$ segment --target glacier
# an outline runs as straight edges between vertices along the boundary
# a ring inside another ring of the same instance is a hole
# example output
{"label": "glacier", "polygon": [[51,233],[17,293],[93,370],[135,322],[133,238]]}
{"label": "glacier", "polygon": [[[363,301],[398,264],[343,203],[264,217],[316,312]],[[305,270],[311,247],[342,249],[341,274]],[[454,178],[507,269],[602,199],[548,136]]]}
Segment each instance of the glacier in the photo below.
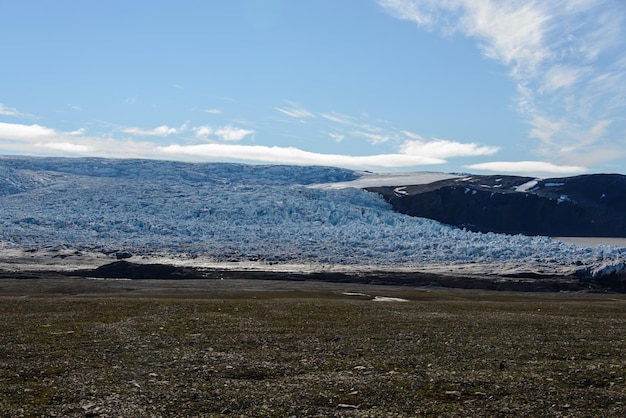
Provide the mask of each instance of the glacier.
{"label": "glacier", "polygon": [[338,168],[217,163],[190,163],[150,160],[122,160],[87,158],[45,158],[0,156],[0,249],[22,248],[31,251],[57,247],[107,254],[122,250],[138,255],[174,255],[220,263],[250,262],[261,266],[297,264],[304,265],[410,269],[488,273],[512,271],[568,272],[625,270],[626,248],[603,245],[582,247],[553,240],[548,237],[471,232],[424,218],[415,218],[394,212],[381,196],[349,185],[363,177],[363,173]]}

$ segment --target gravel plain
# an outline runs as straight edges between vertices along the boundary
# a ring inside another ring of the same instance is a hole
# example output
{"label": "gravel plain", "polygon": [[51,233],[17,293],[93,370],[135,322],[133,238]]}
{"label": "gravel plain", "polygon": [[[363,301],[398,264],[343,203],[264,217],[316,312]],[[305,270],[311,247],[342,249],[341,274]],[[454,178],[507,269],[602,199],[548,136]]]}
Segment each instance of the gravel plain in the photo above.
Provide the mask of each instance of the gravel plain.
{"label": "gravel plain", "polygon": [[0,280],[0,416],[141,417],[328,417],[510,416],[547,417],[626,417],[626,298],[623,294],[557,293],[524,293],[304,281],[226,279],[196,280],[96,280],[43,274],[39,277]]}

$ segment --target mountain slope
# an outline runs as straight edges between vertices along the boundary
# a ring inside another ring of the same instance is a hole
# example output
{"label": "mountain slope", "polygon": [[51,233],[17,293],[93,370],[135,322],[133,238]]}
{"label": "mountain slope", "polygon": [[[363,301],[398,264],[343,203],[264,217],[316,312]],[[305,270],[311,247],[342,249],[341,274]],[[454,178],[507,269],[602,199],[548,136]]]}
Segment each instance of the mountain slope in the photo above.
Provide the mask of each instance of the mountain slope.
{"label": "mountain slope", "polygon": [[626,237],[626,176],[614,174],[598,174],[564,178],[542,179],[508,176],[475,176],[444,180],[422,185],[369,188],[368,190],[381,193],[399,212],[413,216],[429,218],[475,231],[533,235],[568,236]]}

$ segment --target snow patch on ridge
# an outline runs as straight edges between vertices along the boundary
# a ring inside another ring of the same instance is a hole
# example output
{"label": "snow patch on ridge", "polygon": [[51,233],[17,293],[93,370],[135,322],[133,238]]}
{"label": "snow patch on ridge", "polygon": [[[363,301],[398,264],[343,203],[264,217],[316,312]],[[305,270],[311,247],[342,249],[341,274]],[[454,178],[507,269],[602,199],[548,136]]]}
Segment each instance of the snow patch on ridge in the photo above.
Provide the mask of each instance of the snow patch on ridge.
{"label": "snow patch on ridge", "polygon": [[454,174],[431,172],[413,172],[391,173],[380,173],[360,172],[360,177],[355,180],[344,182],[338,182],[317,184],[310,187],[321,189],[334,190],[349,188],[357,188],[362,189],[374,187],[413,185],[427,184],[442,180],[461,177]]}
{"label": "snow patch on ridge", "polygon": [[539,179],[535,179],[530,181],[529,181],[521,185],[516,186],[515,189],[518,192],[526,192],[528,191],[537,185],[539,181]]}

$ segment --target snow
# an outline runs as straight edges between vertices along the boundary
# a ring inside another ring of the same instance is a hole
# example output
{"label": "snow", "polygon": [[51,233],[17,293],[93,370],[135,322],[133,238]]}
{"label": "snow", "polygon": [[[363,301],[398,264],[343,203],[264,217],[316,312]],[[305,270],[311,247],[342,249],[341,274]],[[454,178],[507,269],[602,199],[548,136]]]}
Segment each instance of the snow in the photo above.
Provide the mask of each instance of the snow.
{"label": "snow", "polygon": [[[568,272],[587,266],[618,266],[626,257],[626,249],[608,246],[580,247],[542,237],[471,232],[427,219],[411,217],[394,212],[381,196],[351,186],[334,188],[327,184],[358,184],[358,176],[380,180],[383,176],[357,173],[339,168],[286,166],[252,166],[236,164],[198,164],[137,160],[60,159],[10,158],[0,158],[1,178],[10,179],[0,196],[0,252],[5,255],[20,252],[21,257],[28,257],[28,251],[47,251],[67,263],[80,263],[82,258],[72,255],[77,251],[92,255],[93,260],[102,262],[101,254],[124,250],[135,254],[134,260],[140,257],[206,266],[226,265],[280,269],[314,269],[332,271],[342,266],[357,269],[427,270],[437,272],[456,271],[471,274],[534,270]],[[414,176],[422,180],[438,178],[434,173]],[[385,180],[407,178],[403,175],[386,175]]]}
{"label": "snow", "polygon": [[371,187],[414,185],[427,184],[442,180],[454,178],[459,178],[459,176],[454,174],[431,172],[411,172],[389,173],[380,173],[360,172],[360,177],[354,180],[346,182],[336,182],[313,185],[314,188],[327,189],[331,190],[349,188],[359,188],[363,189]]}
{"label": "snow", "polygon": [[403,187],[398,187],[394,189],[394,194],[398,195],[396,196],[404,195],[408,195],[408,193],[406,190],[406,186],[401,186]]}
{"label": "snow", "polygon": [[516,192],[526,192],[528,191],[537,185],[539,181],[539,179],[534,179],[523,184],[515,187]]}
{"label": "snow", "polygon": [[408,300],[406,299],[394,297],[379,296],[375,296],[373,300],[373,301],[378,302],[408,302]]}

